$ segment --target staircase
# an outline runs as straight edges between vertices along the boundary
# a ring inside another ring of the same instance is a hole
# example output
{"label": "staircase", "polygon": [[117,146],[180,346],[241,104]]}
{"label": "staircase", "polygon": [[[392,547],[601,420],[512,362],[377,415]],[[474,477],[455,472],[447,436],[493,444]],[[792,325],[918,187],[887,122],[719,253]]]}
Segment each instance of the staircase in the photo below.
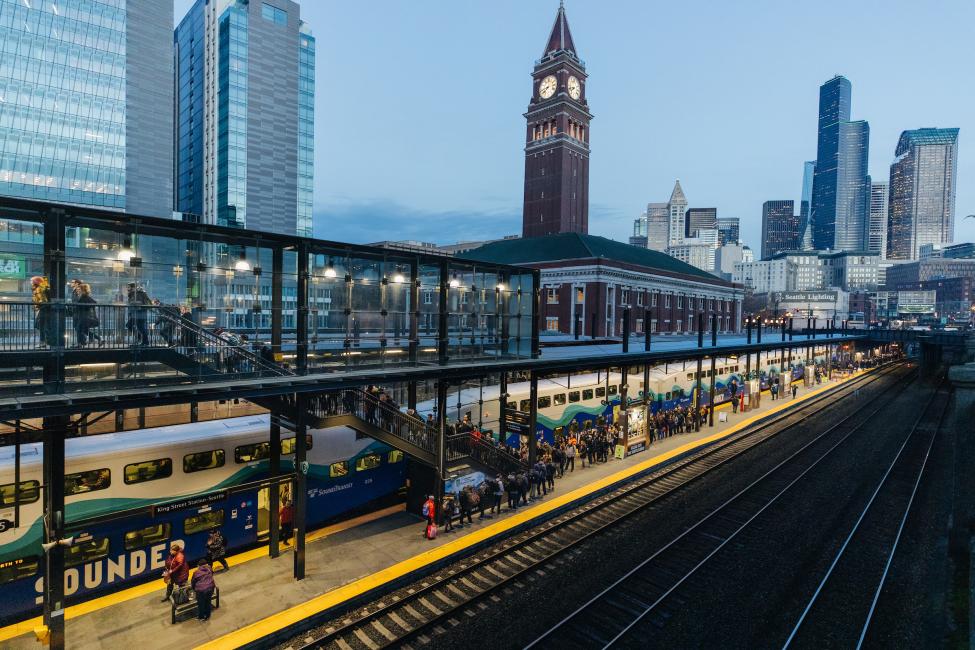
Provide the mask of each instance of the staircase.
{"label": "staircase", "polygon": [[[361,389],[346,389],[311,396],[306,417],[310,425],[317,428],[344,426],[398,449],[433,468],[438,466],[437,430],[429,427],[419,417],[406,414],[394,406],[383,402]],[[292,371],[264,358],[242,344],[235,344],[202,327],[184,320],[178,324],[191,336],[179,338],[196,342],[193,346],[178,345],[157,351],[163,362],[189,376],[220,375],[253,378],[295,375]],[[506,473],[522,471],[527,467],[515,456],[482,439],[464,433],[450,436],[446,442],[448,463],[470,458],[496,472]],[[281,398],[254,398],[254,402],[293,421],[296,414],[293,404]]]}

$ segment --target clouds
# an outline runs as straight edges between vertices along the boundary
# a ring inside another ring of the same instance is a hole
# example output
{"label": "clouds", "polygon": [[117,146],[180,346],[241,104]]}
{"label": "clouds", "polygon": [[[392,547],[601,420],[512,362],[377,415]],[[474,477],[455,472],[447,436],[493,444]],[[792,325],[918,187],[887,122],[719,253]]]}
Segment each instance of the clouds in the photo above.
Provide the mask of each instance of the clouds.
{"label": "clouds", "polygon": [[387,240],[414,240],[444,244],[472,240],[493,239],[521,232],[521,210],[501,207],[478,210],[460,209],[441,211],[409,207],[390,200],[345,200],[317,207],[314,212],[314,235],[319,238],[356,243],[369,243]]}

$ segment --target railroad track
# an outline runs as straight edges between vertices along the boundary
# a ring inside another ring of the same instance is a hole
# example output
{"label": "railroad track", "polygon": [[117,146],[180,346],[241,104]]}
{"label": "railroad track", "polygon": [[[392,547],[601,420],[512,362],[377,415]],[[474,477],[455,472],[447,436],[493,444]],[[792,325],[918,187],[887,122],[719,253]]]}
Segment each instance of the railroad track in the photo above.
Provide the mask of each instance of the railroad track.
{"label": "railroad track", "polygon": [[533,641],[525,648],[607,648],[619,641],[639,623],[646,620],[661,628],[671,616],[665,605],[670,597],[765,511],[775,503],[815,467],[839,448],[895,398],[901,381],[914,382],[913,376],[902,376],[899,381],[869,413],[856,412],[836,422],[655,552]]}
{"label": "railroad track", "polygon": [[[314,648],[368,648],[372,650],[416,642],[422,644],[442,629],[441,625],[475,602],[498,591],[598,533],[624,520],[784,431],[804,422],[814,408],[900,372],[904,364],[896,363],[878,373],[868,374],[802,404],[787,413],[687,457],[608,494],[601,496],[470,557],[418,583],[299,637],[302,650]],[[855,411],[848,419],[861,414]]]}
{"label": "railroad track", "polygon": [[902,533],[913,506],[916,493],[925,473],[929,456],[946,414],[951,394],[949,386],[943,381],[910,427],[904,441],[879,482],[792,629],[782,648],[861,647],[866,637]]}

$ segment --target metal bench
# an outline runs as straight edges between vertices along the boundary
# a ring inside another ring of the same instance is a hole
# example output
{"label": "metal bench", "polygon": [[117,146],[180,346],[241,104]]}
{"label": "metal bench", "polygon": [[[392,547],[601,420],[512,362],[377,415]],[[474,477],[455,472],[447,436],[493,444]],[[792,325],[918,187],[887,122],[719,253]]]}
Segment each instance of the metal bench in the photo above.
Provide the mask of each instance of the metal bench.
{"label": "metal bench", "polygon": [[[190,588],[190,598],[186,603],[177,604],[171,594],[170,599],[172,604],[171,615],[171,624],[175,624],[189,617],[188,614],[195,614],[197,610],[197,604],[194,591]],[[211,603],[212,609],[219,609],[220,603],[220,594],[219,587],[215,587],[211,599]]]}

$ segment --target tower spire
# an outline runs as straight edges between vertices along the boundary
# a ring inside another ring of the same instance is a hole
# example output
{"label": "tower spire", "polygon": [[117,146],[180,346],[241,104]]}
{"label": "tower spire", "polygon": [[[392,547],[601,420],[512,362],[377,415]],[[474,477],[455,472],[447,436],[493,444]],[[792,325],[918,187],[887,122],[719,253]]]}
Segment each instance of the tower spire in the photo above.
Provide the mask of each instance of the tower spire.
{"label": "tower spire", "polygon": [[562,51],[567,51],[577,58],[577,54],[568,24],[564,6],[564,0],[560,0],[560,4],[554,24],[544,52],[543,57],[550,54]]}

